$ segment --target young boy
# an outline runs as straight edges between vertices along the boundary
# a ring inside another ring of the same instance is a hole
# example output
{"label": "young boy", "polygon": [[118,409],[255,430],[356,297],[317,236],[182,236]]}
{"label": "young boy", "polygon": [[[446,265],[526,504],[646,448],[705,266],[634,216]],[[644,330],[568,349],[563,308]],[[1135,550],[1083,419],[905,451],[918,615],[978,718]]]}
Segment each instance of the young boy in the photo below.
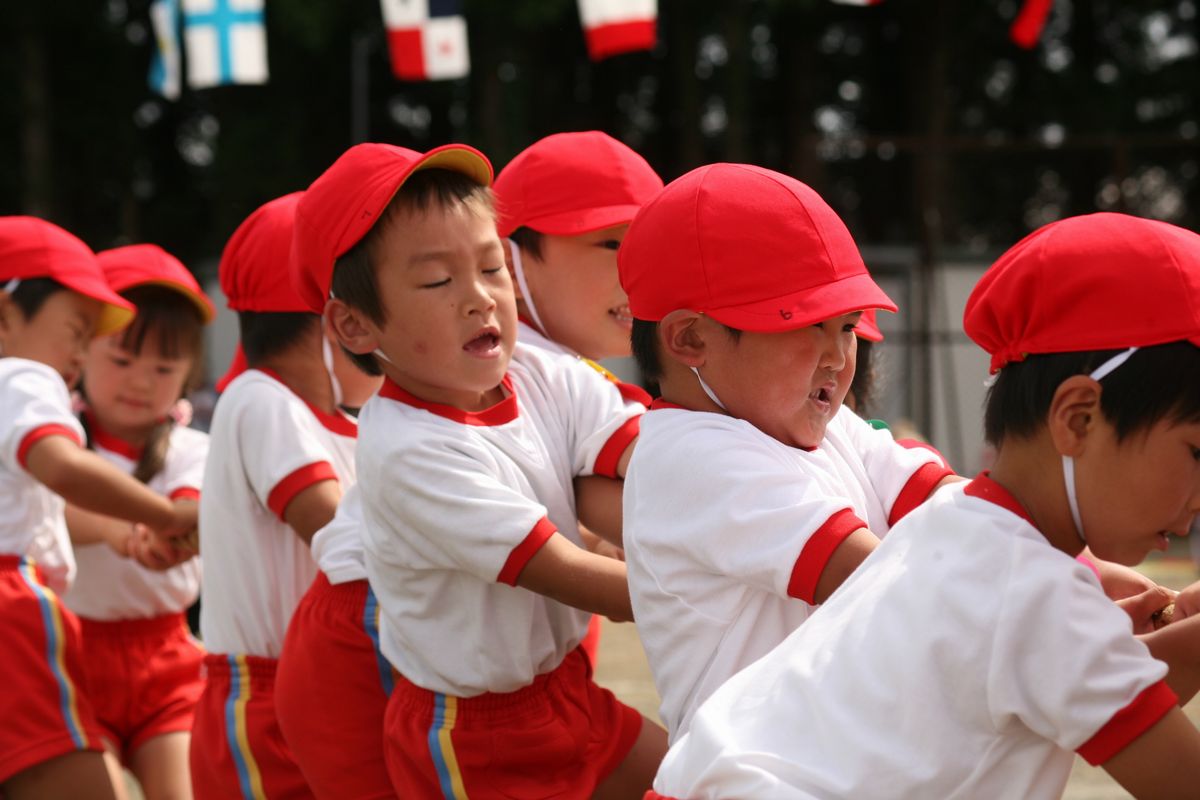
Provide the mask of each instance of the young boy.
{"label": "young boy", "polygon": [[356,422],[337,407],[339,388],[345,390],[347,402],[361,402],[373,387],[357,390],[327,370],[322,355],[323,334],[320,317],[307,311],[287,278],[294,212],[298,193],[269,202],[252,214],[235,232],[222,255],[220,279],[230,307],[239,312],[241,342],[249,369],[227,385],[214,414],[200,513],[200,539],[204,562],[201,619],[208,682],[197,708],[190,753],[194,790],[199,799],[244,796],[308,796],[308,790],[278,730],[272,694],[276,663],[291,614],[317,572],[307,544],[315,532],[332,518],[344,486],[353,483]]}
{"label": "young boy", "polygon": [[813,190],[793,179],[755,166],[719,164],[697,169],[675,181],[638,213],[619,251],[620,274],[634,315],[633,350],[647,378],[659,380],[663,397],[649,411],[624,489],[624,536],[636,621],[662,701],[661,713],[673,738],[685,729],[694,710],[718,685],[777,645],[824,601],[896,521],[954,476],[932,452],[904,448],[841,406],[854,371],[855,329],[865,308],[896,308],[871,279],[844,224]]}
{"label": "young boy", "polygon": [[[516,306],[491,208],[489,164],[478,152],[457,144],[422,154],[384,145],[359,145],[323,176],[342,172],[343,199],[313,216],[329,233],[325,251],[306,250],[329,317],[342,345],[385,376],[384,387],[361,411],[362,439],[358,453],[367,573],[381,609],[380,648],[398,672],[385,718],[385,754],[394,789],[399,796],[631,796],[645,786],[666,742],[662,732],[592,682],[588,662],[577,650],[591,611],[626,620],[630,612],[623,564],[579,548],[572,479],[579,474],[621,475],[640,417],[639,407],[599,388],[606,379],[573,358],[515,346]],[[360,258],[333,262],[372,228],[376,245]],[[374,164],[370,181],[351,179],[356,165]]]}
{"label": "young boy", "polygon": [[[714,693],[668,756],[656,780],[656,791],[673,797],[1059,798],[1077,753],[1105,770],[1136,797],[1192,798],[1200,784],[1200,735],[1176,705],[1196,692],[1199,662],[1169,672],[1131,633],[1129,619],[1106,598],[1093,574],[1074,559],[1086,543],[1096,556],[1130,566],[1187,530],[1200,505],[1200,236],[1167,224],[1114,214],[1098,214],[1051,223],[1012,248],[984,275],[967,302],[965,331],[990,354],[997,378],[988,395],[984,429],[999,452],[993,471],[942,493],[905,519],[817,614],[774,651]],[[1200,640],[1200,618],[1167,626],[1194,643]]]}

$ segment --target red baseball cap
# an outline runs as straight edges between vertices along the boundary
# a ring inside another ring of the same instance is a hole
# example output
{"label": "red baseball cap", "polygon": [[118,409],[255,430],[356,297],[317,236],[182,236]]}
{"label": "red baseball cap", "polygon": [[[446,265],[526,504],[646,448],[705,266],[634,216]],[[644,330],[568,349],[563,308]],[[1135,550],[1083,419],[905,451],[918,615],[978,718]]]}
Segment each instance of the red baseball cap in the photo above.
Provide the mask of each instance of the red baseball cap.
{"label": "red baseball cap", "polygon": [[293,280],[306,310],[322,314],[328,298],[336,259],[348,251],[368,233],[406,179],[417,170],[437,168],[461,172],[486,187],[492,183],[492,165],[482,153],[468,145],[450,144],[422,153],[393,145],[364,142],[344,152],[308,189],[297,206],[292,265]]}
{"label": "red baseball cap", "polygon": [[872,342],[879,342],[883,341],[884,337],[877,321],[877,310],[873,308],[864,309],[862,316],[855,328],[855,334],[861,339]]}
{"label": "red baseball cap", "polygon": [[898,309],[870,277],[850,233],[835,212],[808,186],[792,178],[760,167],[738,164],[714,164],[695,169],[671,183],[637,214],[618,252],[620,275],[634,318],[656,322],[675,309],[687,309],[703,313],[728,326],[752,332],[779,332],[807,326],[844,314],[871,308]]}
{"label": "red baseball cap", "polygon": [[1114,213],[1099,213],[1060,220],[1032,232],[1001,256],[978,281],[967,302],[964,314],[964,331],[991,355],[991,373],[1033,354],[1118,349],[1187,341],[1200,346],[1200,235],[1167,223]]}
{"label": "red baseball cap", "polygon": [[506,237],[519,227],[527,227],[546,235],[573,236],[630,222],[640,208],[663,189],[663,181],[643,157],[621,142],[599,131],[556,133],[538,141],[517,155],[497,176],[494,189],[497,199],[498,233]]}
{"label": "red baseball cap", "polygon": [[219,268],[219,280],[229,308],[236,311],[265,312],[310,312],[293,285],[289,268],[296,208],[302,193],[296,192],[273,200],[259,207],[244,220],[227,242],[221,257]]}
{"label": "red baseball cap", "polygon": [[84,242],[60,227],[39,218],[24,216],[0,216],[0,288],[9,281],[37,278],[49,278],[80,294],[103,303],[95,335],[114,333],[127,325],[135,315],[134,306],[117,294],[107,282],[94,253]]}
{"label": "red baseball cap", "polygon": [[176,258],[155,244],[134,244],[97,253],[96,257],[110,286],[118,293],[139,285],[159,285],[176,291],[183,295],[195,305],[205,323],[211,322],[215,315],[215,309],[189,270]]}

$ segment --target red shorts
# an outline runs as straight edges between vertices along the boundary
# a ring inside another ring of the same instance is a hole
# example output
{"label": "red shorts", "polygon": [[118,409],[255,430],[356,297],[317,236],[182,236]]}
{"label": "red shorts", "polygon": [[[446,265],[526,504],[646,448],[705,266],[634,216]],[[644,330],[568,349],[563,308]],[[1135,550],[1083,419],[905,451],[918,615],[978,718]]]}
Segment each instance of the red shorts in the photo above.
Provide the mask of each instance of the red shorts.
{"label": "red shorts", "polygon": [[61,603],[57,595],[45,585],[43,576],[30,559],[3,554],[0,558],[0,642],[2,646],[3,681],[0,696],[0,783],[42,762],[76,751],[103,751],[101,732],[87,699],[85,677],[81,669],[82,640],[78,618]]}
{"label": "red shorts", "polygon": [[280,732],[274,709],[273,692],[276,664],[274,659],[242,655],[208,654],[204,660],[207,683],[196,708],[189,754],[194,797],[198,800],[227,800],[231,798],[306,799],[313,797]]}
{"label": "red shorts", "polygon": [[183,612],[146,619],[113,621],[81,620],[87,657],[83,665],[90,699],[104,736],[125,761],[146,742],[161,734],[191,731],[195,707],[204,687],[201,671],[204,652],[191,636]]}
{"label": "red shorts", "polygon": [[619,766],[631,750],[641,730],[642,717],[592,681],[586,656],[578,649],[569,654],[558,668],[539,677],[529,686],[510,693],[458,698],[421,689],[399,675],[387,710],[385,748],[389,773],[399,798],[491,799],[555,798],[561,800],[590,798],[596,786]]}
{"label": "red shorts", "polygon": [[311,790],[319,798],[395,798],[384,762],[382,733],[388,698],[393,688],[392,668],[378,650],[378,605],[365,579],[332,586],[323,572],[318,574],[289,623],[275,683],[276,714],[285,739]]}

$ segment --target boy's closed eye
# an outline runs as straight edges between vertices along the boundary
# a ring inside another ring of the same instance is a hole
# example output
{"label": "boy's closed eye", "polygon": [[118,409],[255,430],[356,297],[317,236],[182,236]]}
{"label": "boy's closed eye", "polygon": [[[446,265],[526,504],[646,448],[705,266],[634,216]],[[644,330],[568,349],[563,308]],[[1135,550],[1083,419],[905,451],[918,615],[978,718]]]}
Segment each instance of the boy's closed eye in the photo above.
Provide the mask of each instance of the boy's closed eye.
{"label": "boy's closed eye", "polygon": [[595,246],[613,251],[617,251],[621,244],[620,240],[612,239],[606,239],[595,243]]}

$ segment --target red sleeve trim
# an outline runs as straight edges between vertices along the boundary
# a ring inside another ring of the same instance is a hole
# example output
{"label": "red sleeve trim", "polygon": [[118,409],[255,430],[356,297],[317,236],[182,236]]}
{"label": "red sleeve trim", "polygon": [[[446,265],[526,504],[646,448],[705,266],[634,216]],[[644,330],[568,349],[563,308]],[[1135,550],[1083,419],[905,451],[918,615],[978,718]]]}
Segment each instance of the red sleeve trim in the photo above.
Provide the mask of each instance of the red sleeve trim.
{"label": "red sleeve trim", "polygon": [[611,478],[618,478],[617,469],[621,458],[633,440],[640,434],[641,415],[629,419],[613,433],[601,449],[596,459],[593,470],[594,474]]}
{"label": "red sleeve trim", "polygon": [[616,385],[622,398],[627,401],[637,403],[648,408],[654,400],[649,393],[639,386],[623,382],[617,382]]}
{"label": "red sleeve trim", "polygon": [[309,464],[299,468],[280,480],[268,495],[267,504],[268,508],[282,520],[287,506],[299,493],[316,483],[327,480],[339,480],[332,466],[329,462],[322,461]]}
{"label": "red sleeve trim", "polygon": [[917,469],[909,479],[895,500],[888,518],[888,525],[892,526],[927,499],[941,480],[956,473],[940,463],[929,462]]}
{"label": "red sleeve trim", "polygon": [[835,513],[808,538],[793,568],[788,587],[788,595],[810,604],[815,604],[815,592],[818,581],[832,555],[845,538],[856,530],[869,527],[847,507]]}
{"label": "red sleeve trim", "polygon": [[176,489],[169,494],[169,499],[174,500],[193,500],[198,501],[200,497],[200,490],[196,488],[184,486]]}
{"label": "red sleeve trim", "polygon": [[57,435],[65,436],[79,446],[83,444],[77,432],[68,426],[57,423],[48,423],[33,429],[22,439],[18,447],[17,454],[18,463],[25,469],[28,452],[34,444],[44,438]]}
{"label": "red sleeve trim", "polygon": [[544,516],[534,526],[530,532],[512,551],[497,578],[497,582],[503,583],[515,587],[520,574],[528,562],[541,548],[549,538],[557,532],[556,527]]}
{"label": "red sleeve trim", "polygon": [[1109,760],[1160,720],[1164,715],[1178,704],[1178,697],[1163,680],[1146,688],[1130,703],[1118,712],[1090,739],[1077,749],[1077,753],[1092,766],[1098,766]]}

